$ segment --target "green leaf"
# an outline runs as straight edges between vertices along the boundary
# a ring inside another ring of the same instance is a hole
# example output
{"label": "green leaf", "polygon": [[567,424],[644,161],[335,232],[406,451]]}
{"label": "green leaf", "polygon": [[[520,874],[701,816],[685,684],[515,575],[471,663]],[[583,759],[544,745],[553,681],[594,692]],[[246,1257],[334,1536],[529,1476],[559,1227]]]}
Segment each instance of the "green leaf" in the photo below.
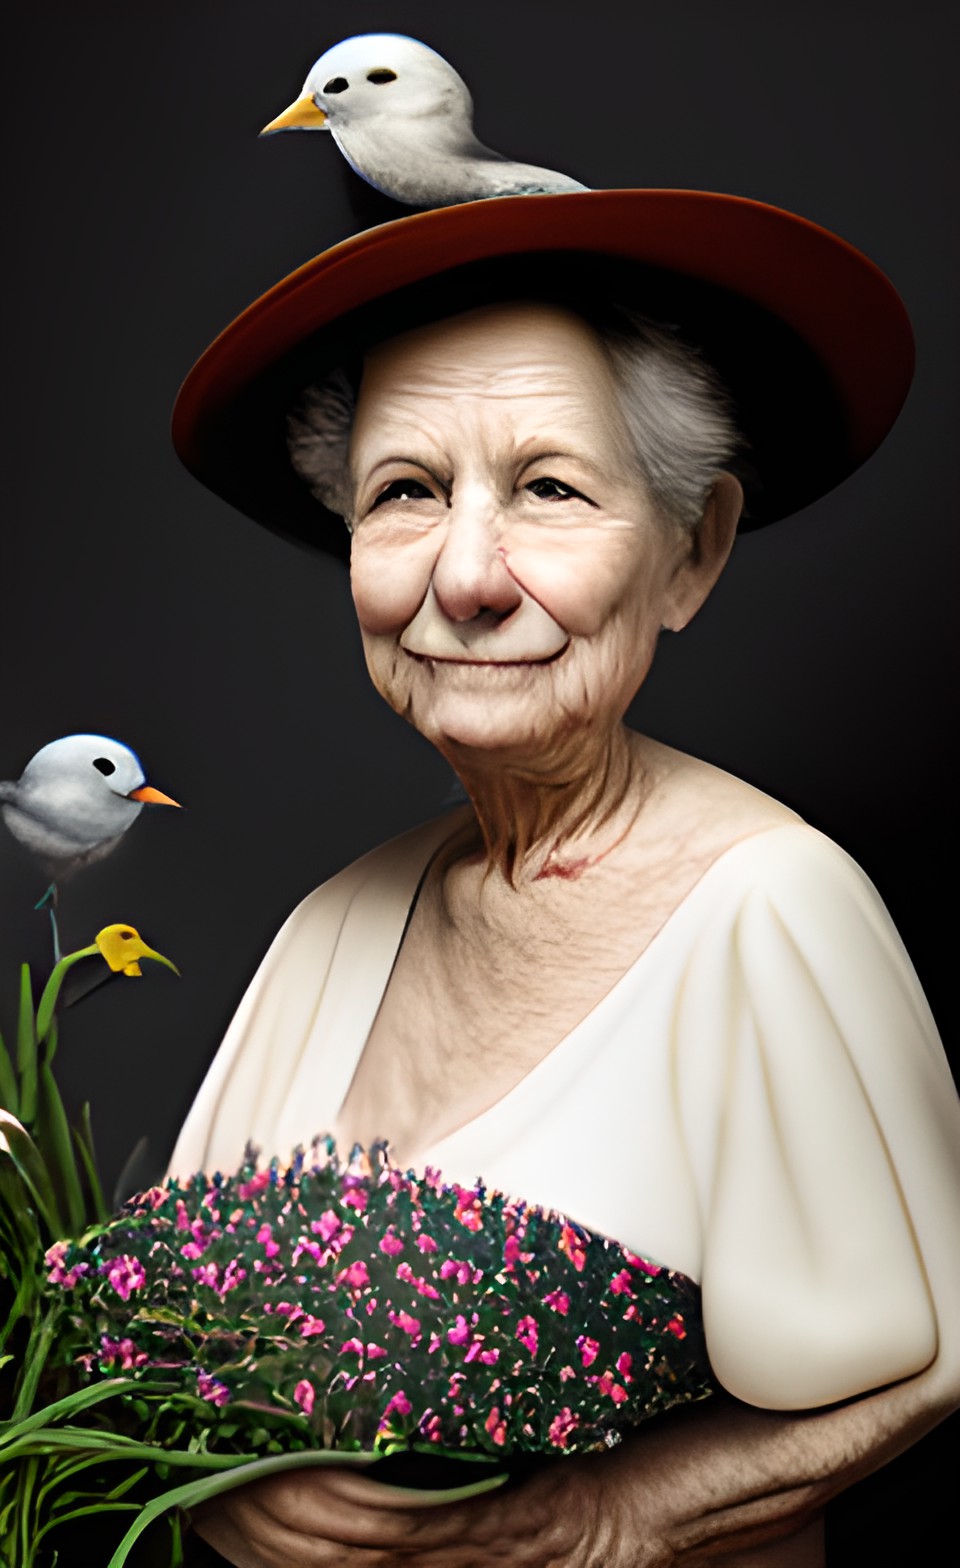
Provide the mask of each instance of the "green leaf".
{"label": "green leaf", "polygon": [[[110,1559],[107,1568],[124,1568],[131,1548],[144,1530],[157,1518],[174,1507],[188,1508],[241,1485],[293,1468],[353,1464],[361,1466],[379,1457],[372,1453],[346,1453],[333,1450],[312,1450],[249,1461],[226,1473],[207,1477],[171,1489],[146,1504]],[[429,1505],[459,1501],[499,1487],[509,1478],[502,1472],[492,1477],[454,1489],[410,1492],[420,1504]]]}
{"label": "green leaf", "polygon": [[40,1063],[37,1118],[38,1126],[38,1141],[46,1156],[46,1162],[70,1235],[74,1236],[83,1230],[86,1216],[81,1181],[70,1130],[62,1100],[49,1062],[45,1060]]}
{"label": "green leaf", "polygon": [[106,1204],[99,1176],[95,1147],[93,1138],[90,1105],[89,1101],[84,1103],[81,1110],[79,1127],[74,1128],[74,1136],[80,1153],[90,1190],[93,1210],[97,1221],[104,1224],[112,1216]]}
{"label": "green leaf", "polygon": [[[64,1230],[50,1178],[40,1152],[24,1126],[14,1117],[0,1110],[0,1165],[7,1156],[19,1175],[42,1220],[47,1227],[52,1240],[61,1235]],[[5,1197],[5,1186],[0,1183],[0,1201]]]}
{"label": "green leaf", "polygon": [[19,1090],[12,1060],[0,1034],[0,1105],[14,1115],[18,1115],[19,1105]]}
{"label": "green leaf", "polygon": [[17,1042],[18,1067],[20,1076],[20,1115],[24,1123],[30,1125],[36,1114],[37,1071],[37,1048],[30,969],[26,963],[21,968],[21,979]]}
{"label": "green leaf", "polygon": [[[54,1016],[55,1008],[64,979],[69,969],[82,958],[99,954],[99,949],[95,944],[66,955],[56,964],[44,988],[37,1011],[36,1028],[36,1039],[42,1043],[47,1038]],[[47,1053],[47,1060],[51,1060],[56,1041]]]}

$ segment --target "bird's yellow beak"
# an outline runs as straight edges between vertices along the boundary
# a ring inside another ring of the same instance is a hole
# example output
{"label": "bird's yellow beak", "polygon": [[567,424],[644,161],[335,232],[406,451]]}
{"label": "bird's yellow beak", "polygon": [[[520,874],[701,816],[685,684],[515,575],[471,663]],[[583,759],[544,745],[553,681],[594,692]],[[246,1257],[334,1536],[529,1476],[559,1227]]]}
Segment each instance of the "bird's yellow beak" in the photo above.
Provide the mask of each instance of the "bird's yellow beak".
{"label": "bird's yellow beak", "polygon": [[164,793],[150,786],[143,786],[130,792],[126,798],[141,802],[179,807],[180,804]]}
{"label": "bird's yellow beak", "polygon": [[305,94],[298,99],[260,131],[261,136],[281,131],[298,129],[317,130],[325,128],[328,118],[324,111],[317,107],[311,95]]}

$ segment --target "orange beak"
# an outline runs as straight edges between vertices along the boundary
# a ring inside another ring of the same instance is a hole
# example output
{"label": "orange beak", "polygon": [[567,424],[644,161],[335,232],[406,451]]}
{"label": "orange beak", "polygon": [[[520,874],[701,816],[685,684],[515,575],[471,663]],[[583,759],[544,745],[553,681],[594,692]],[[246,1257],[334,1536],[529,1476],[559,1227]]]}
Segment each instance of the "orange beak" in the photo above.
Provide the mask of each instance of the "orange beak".
{"label": "orange beak", "polygon": [[179,807],[179,803],[160,791],[150,786],[143,786],[130,792],[126,798],[146,803]]}

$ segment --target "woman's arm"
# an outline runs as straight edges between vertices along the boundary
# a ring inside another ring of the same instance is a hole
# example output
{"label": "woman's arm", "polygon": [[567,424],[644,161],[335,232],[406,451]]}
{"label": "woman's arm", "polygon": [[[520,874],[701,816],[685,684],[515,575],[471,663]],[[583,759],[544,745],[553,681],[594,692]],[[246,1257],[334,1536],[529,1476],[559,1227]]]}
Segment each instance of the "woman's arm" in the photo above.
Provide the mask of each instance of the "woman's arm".
{"label": "woman's arm", "polygon": [[695,1568],[708,1564],[745,1568],[813,1568],[819,1561],[816,1535],[803,1537],[831,1498],[911,1445],[960,1404],[960,1382],[938,1361],[924,1374],[830,1410],[793,1415],[756,1410],[724,1396],[656,1418],[612,1453],[557,1461],[524,1482],[463,1503],[435,1508],[410,1508],[409,1497],[350,1472],[300,1471],[225,1495],[194,1515],[198,1532],[238,1568],[358,1568],[409,1562],[413,1568],[480,1568],[506,1561],[514,1568]]}

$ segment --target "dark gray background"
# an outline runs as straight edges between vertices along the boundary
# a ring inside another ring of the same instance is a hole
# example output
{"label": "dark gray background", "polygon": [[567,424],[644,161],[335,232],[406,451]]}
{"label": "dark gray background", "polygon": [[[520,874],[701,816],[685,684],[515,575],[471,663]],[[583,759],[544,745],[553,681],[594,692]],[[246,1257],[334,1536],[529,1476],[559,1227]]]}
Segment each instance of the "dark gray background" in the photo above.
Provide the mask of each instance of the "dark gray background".
{"label": "dark gray background", "polygon": [[[108,983],[68,1008],[62,1028],[61,1076],[72,1105],[88,1094],[109,1180],[143,1133],[160,1163],[247,980],[283,916],[316,883],[372,845],[437,811],[451,782],[446,766],[368,690],[342,567],[273,539],[197,486],[172,455],[167,424],[178,384],[195,357],[238,310],[293,267],[372,217],[328,137],[257,138],[257,129],[296,96],[313,58],[346,34],[377,29],[411,32],[449,56],[474,90],[479,134],[497,149],[569,172],[591,186],[656,185],[725,190],[786,206],[835,230],[868,253],[901,290],[916,328],[919,371],[906,409],[881,451],[834,494],[795,518],[743,540],[712,602],[682,638],[666,640],[632,718],[638,727],[720,764],[787,802],[849,849],[878,884],[907,943],[956,1064],[953,941],[955,787],[946,752],[955,730],[957,311],[955,8],[947,2],[904,5],[691,0],[670,5],[545,0],[337,5],[316,0],[100,0],[82,5],[20,2],[5,26],[3,291],[5,520],[0,538],[1,778],[12,778],[46,740],[80,729],[112,734],[135,746],[153,783],[183,802],[183,811],[145,811],[117,853],[64,891],[64,948],[85,945],[104,923],[127,919],[183,969]],[[861,1541],[850,1561],[893,1562],[900,1542],[934,1539],[954,1421],[845,1502],[834,1531]],[[0,826],[0,1015],[9,1030],[19,961],[48,964],[48,927],[30,907],[45,885],[40,873]]]}

